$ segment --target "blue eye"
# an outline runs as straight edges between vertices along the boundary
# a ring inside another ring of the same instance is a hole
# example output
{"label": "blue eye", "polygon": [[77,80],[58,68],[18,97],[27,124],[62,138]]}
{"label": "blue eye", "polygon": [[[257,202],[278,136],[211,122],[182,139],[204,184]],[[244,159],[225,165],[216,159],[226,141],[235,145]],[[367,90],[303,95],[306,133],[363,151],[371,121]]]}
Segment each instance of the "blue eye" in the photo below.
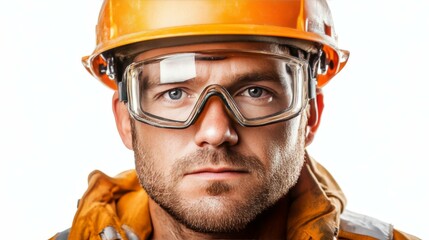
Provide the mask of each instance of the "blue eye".
{"label": "blue eye", "polygon": [[176,88],[176,89],[169,90],[168,93],[169,98],[173,100],[178,100],[182,98],[183,92],[181,89]]}
{"label": "blue eye", "polygon": [[257,87],[254,87],[247,89],[248,95],[251,97],[257,98],[262,96],[262,95],[264,91],[262,88]]}

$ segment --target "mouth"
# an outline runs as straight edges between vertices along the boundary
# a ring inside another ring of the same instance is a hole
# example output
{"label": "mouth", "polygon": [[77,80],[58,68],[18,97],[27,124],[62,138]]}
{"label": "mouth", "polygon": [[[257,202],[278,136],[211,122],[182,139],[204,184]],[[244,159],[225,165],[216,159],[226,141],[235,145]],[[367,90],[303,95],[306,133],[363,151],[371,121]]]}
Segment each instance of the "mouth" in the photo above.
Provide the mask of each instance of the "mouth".
{"label": "mouth", "polygon": [[193,170],[185,174],[184,177],[188,177],[197,178],[201,180],[225,180],[244,176],[250,173],[249,171],[245,169],[241,169],[225,167],[203,167],[205,168],[201,168]]}
{"label": "mouth", "polygon": [[190,171],[183,176],[188,177],[192,177],[209,180],[221,180],[223,179],[239,177],[244,175],[249,174],[249,171],[245,169],[234,168],[226,167],[202,167],[204,168],[200,168]]}

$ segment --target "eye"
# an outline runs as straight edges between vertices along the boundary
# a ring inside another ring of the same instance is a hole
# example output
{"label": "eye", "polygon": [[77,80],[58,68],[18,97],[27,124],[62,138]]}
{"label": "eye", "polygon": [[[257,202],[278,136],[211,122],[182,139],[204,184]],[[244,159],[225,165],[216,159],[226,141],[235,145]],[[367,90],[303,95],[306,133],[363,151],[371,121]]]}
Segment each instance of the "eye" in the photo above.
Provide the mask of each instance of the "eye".
{"label": "eye", "polygon": [[262,95],[264,90],[260,88],[256,87],[252,87],[254,88],[249,88],[247,91],[249,96],[251,97],[255,97],[255,98],[263,96]]}
{"label": "eye", "polygon": [[[177,106],[180,104],[188,104],[190,100],[194,98],[196,96],[191,92],[193,91],[185,87],[178,87],[174,86],[166,89],[159,89],[155,90],[159,93],[154,93],[151,98],[152,103],[163,104],[168,104],[172,106],[174,105]],[[150,101],[149,99],[146,101]]]}
{"label": "eye", "polygon": [[241,95],[253,98],[259,98],[264,96],[268,94],[268,92],[264,89],[260,87],[251,87],[244,90]]}
{"label": "eye", "polygon": [[191,98],[191,96],[187,91],[186,89],[180,88],[170,88],[172,89],[168,89],[159,94],[157,98],[159,100],[171,102],[171,103],[175,102],[176,103],[184,101],[188,98]]}
{"label": "eye", "polygon": [[176,89],[172,89],[168,91],[164,94],[164,97],[168,97],[166,98],[173,100],[178,100],[182,98],[183,94],[183,90],[178,88],[174,88]]}
{"label": "eye", "polygon": [[[154,109],[150,111],[156,112],[169,111],[173,109],[182,109],[188,107],[192,107],[195,101],[195,96],[191,89],[184,87],[171,86],[167,89],[157,89],[158,93],[143,99],[142,105],[143,105],[148,109]],[[166,114],[165,112],[162,114]]]}

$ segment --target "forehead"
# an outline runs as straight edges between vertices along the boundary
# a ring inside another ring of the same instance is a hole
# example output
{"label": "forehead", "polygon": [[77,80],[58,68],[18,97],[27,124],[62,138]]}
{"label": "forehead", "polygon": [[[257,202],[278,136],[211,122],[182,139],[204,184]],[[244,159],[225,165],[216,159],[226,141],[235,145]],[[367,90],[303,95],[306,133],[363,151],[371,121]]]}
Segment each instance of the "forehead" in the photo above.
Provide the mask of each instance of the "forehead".
{"label": "forehead", "polygon": [[187,45],[183,46],[169,47],[149,50],[141,53],[137,55],[134,59],[134,61],[140,61],[152,58],[157,56],[175,53],[182,52],[188,52],[210,50],[218,49],[229,50],[251,50],[271,52],[279,54],[284,53],[285,50],[279,47],[279,45],[274,43],[256,42],[228,42],[224,43],[210,43]]}

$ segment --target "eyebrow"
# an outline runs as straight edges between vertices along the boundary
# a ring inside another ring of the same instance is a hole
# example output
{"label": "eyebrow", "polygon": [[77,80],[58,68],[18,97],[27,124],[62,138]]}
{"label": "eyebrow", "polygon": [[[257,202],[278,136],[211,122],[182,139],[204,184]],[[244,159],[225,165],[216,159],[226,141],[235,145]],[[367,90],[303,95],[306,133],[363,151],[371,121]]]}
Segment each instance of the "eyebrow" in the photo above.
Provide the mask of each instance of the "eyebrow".
{"label": "eyebrow", "polygon": [[234,78],[235,82],[257,82],[261,81],[278,82],[278,80],[282,78],[276,71],[253,71],[255,72],[250,72],[241,74],[237,74]]}
{"label": "eyebrow", "polygon": [[233,88],[239,87],[248,83],[267,82],[278,83],[282,85],[286,82],[286,77],[281,74],[280,74],[276,71],[254,71],[252,72],[240,73],[235,75],[230,78],[229,83],[225,84],[226,89],[227,88]]}
{"label": "eyebrow", "polygon": [[[228,79],[228,81],[224,83],[220,84],[226,88],[236,88],[233,86],[240,86],[246,83],[254,83],[263,81],[266,82],[282,83],[286,81],[285,77],[275,71],[254,71],[250,72],[235,74],[230,77],[222,78],[224,79]],[[142,80],[143,80],[143,86],[145,89],[149,89],[155,86],[164,85],[159,83],[159,76],[152,78],[147,77],[149,76],[144,76]],[[206,81],[198,77],[196,78],[186,80],[180,83],[189,82],[187,83],[198,84]]]}

